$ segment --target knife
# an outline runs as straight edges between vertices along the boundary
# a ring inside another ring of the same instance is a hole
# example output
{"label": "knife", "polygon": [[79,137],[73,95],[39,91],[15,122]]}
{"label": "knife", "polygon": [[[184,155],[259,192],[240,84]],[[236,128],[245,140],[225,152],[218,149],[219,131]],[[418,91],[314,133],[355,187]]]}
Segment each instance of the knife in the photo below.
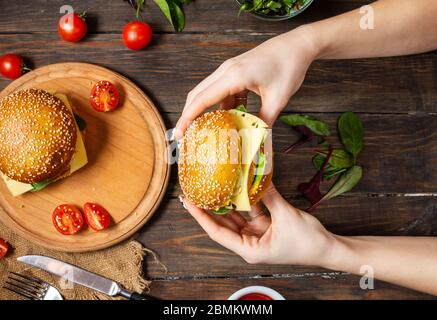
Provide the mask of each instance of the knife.
{"label": "knife", "polygon": [[16,259],[21,262],[46,271],[67,280],[113,297],[118,296],[122,296],[131,300],[157,300],[150,296],[138,294],[124,289],[118,283],[73,265],[49,257],[34,255],[25,256],[19,257]]}

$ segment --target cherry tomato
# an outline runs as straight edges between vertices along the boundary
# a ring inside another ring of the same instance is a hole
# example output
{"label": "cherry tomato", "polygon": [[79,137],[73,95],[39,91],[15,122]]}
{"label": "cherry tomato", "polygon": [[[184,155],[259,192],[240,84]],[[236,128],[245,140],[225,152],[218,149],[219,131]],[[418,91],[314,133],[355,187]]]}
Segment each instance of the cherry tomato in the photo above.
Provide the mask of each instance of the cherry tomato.
{"label": "cherry tomato", "polygon": [[115,85],[108,81],[102,80],[95,84],[92,89],[90,97],[90,104],[96,111],[101,112],[106,112],[111,111],[117,108],[119,104],[119,93]]}
{"label": "cherry tomato", "polygon": [[0,57],[0,73],[5,77],[9,79],[14,80],[18,78],[26,71],[30,70],[25,65],[23,61],[22,57],[19,56],[15,54],[7,54]]}
{"label": "cherry tomato", "polygon": [[78,232],[82,229],[84,224],[84,220],[81,212],[76,206],[67,204],[63,204],[56,207],[53,213],[52,220],[53,218],[53,223],[57,230],[61,233],[65,235],[70,235],[74,234]]}
{"label": "cherry tomato", "polygon": [[126,47],[132,50],[140,50],[148,46],[152,39],[153,34],[152,29],[147,23],[140,21],[132,21],[125,25],[123,32],[123,42]]}
{"label": "cherry tomato", "polygon": [[85,19],[85,14],[80,15],[76,13],[68,13],[60,18],[58,25],[58,32],[61,38],[66,41],[71,42],[77,42],[81,40],[86,34],[88,29]]}
{"label": "cherry tomato", "polygon": [[9,244],[4,240],[0,238],[0,259],[2,259],[5,255],[6,257],[6,255],[10,248]]}
{"label": "cherry tomato", "polygon": [[85,219],[88,224],[93,230],[98,231],[108,228],[111,222],[111,218],[107,210],[101,206],[97,204],[93,203],[86,203],[84,206],[84,211]]}

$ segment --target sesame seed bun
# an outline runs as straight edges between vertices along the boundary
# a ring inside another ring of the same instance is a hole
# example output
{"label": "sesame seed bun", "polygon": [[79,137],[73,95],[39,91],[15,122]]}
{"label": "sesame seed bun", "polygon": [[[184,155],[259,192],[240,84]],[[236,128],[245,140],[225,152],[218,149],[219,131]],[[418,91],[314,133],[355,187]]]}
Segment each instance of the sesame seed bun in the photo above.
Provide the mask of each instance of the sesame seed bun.
{"label": "sesame seed bun", "polygon": [[[232,199],[243,189],[238,185],[242,169],[241,161],[242,143],[236,124],[228,112],[224,110],[219,110],[206,113],[196,119],[187,129],[179,149],[179,179],[182,190],[186,198],[200,208],[213,210],[232,205]],[[248,196],[251,204],[258,203],[272,178],[272,171],[267,175],[263,176],[258,188],[250,192]],[[253,182],[256,166],[253,162],[249,171],[248,187],[247,191],[251,189],[249,184]],[[223,129],[234,132],[235,136],[231,134],[223,139]],[[206,155],[211,154],[211,150],[215,150],[213,160]],[[214,139],[208,139],[204,132],[211,134]]]}
{"label": "sesame seed bun", "polygon": [[[222,110],[206,113],[194,121],[189,127],[186,132],[180,147],[179,162],[179,178],[180,184],[185,195],[189,200],[197,206],[204,209],[217,209],[221,207],[229,205],[230,200],[235,191],[235,187],[238,179],[238,174],[241,168],[239,161],[240,149],[240,143],[236,127],[228,113]],[[229,129],[236,133],[235,138],[221,139],[220,134],[220,129]],[[233,152],[229,152],[232,146],[234,147]],[[210,143],[215,139],[215,143]]]}
{"label": "sesame seed bun", "polygon": [[36,88],[16,92],[0,100],[0,169],[5,175],[14,180],[25,183],[32,184],[57,178],[69,170],[69,165],[75,151],[77,136],[77,131],[75,121],[71,112],[63,102],[48,92]]}

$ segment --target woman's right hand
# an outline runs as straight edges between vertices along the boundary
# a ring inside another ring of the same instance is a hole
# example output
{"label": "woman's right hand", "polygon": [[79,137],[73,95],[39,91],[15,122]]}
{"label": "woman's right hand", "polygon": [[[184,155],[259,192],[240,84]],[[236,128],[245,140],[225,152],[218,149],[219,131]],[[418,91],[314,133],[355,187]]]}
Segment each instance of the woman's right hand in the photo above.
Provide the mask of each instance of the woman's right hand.
{"label": "woman's right hand", "polygon": [[291,97],[300,87],[310,64],[318,56],[318,51],[313,39],[311,30],[303,26],[287,33],[268,40],[255,48],[241,55],[226,61],[213,73],[196,86],[188,95],[183,112],[176,126],[176,138],[180,137],[192,121],[210,107],[221,102],[222,107],[233,107],[233,96],[249,89],[261,97],[262,104],[259,116],[271,127],[279,114],[286,105]]}

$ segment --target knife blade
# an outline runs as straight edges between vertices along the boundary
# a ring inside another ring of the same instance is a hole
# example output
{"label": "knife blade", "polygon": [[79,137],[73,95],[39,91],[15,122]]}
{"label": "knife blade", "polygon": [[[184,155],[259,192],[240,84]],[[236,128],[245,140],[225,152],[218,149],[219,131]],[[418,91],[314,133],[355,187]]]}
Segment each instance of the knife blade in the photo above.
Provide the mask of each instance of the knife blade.
{"label": "knife blade", "polygon": [[113,297],[120,295],[132,300],[149,300],[154,299],[148,296],[145,296],[130,292],[124,289],[116,282],[81,268],[49,257],[34,255],[18,257],[17,260],[21,262],[46,271],[64,279],[89,288]]}

